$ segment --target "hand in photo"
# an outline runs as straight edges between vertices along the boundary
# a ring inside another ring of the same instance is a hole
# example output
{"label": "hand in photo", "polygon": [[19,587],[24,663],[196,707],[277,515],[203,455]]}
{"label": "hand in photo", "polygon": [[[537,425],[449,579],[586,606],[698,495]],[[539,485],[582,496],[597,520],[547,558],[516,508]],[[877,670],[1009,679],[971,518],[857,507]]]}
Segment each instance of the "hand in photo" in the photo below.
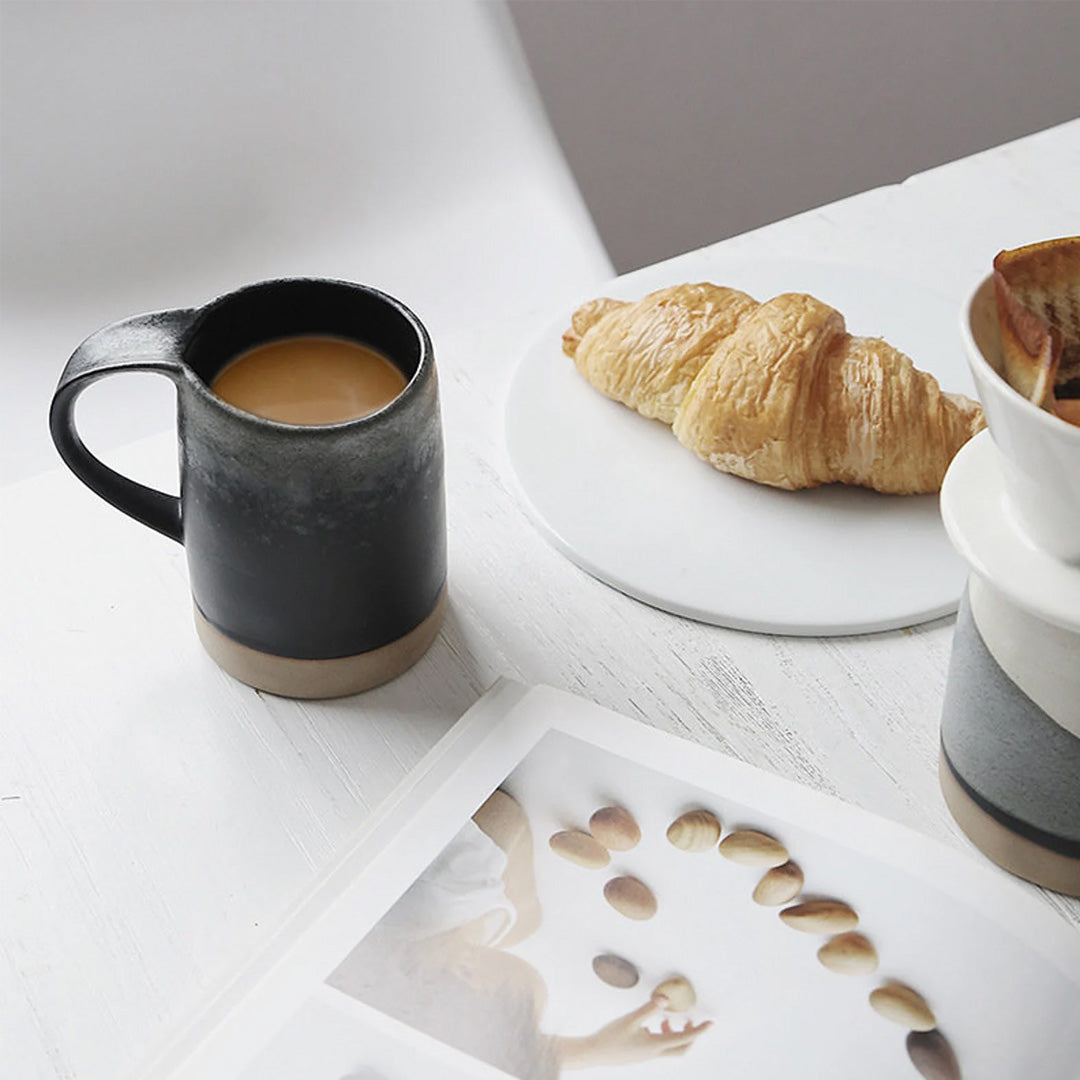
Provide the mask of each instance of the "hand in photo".
{"label": "hand in photo", "polygon": [[711,1026],[711,1020],[696,1024],[686,1020],[680,1028],[673,1025],[666,1017],[657,1032],[645,1026],[664,1011],[668,1001],[661,995],[654,995],[646,1004],[604,1026],[592,1035],[581,1037],[560,1037],[556,1039],[562,1069],[575,1069],[606,1065],[632,1064],[651,1060],[660,1056],[678,1056],[686,1053],[701,1034]]}

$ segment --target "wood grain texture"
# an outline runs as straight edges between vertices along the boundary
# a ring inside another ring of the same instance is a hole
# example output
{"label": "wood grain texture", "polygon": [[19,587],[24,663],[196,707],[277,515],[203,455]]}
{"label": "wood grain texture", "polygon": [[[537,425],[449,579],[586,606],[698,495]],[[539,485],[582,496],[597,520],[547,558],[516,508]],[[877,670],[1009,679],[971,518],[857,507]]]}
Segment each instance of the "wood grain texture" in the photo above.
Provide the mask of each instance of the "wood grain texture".
{"label": "wood grain texture", "polygon": [[[259,694],[228,679],[201,652],[193,634],[182,550],[108,509],[67,474],[53,473],[10,488],[2,496],[5,619],[0,626],[2,671],[0,786],[0,1037],[12,1076],[100,1080],[130,1066],[270,934],[293,902],[346,845],[369,811],[496,677],[502,675],[574,691],[637,719],[849,801],[971,852],[940,798],[936,776],[938,724],[952,629],[951,619],[904,631],[829,641],[758,636],[697,624],[646,607],[594,581],[555,552],[530,525],[516,497],[502,449],[502,404],[515,359],[556,308],[592,294],[603,272],[602,259],[552,210],[532,225],[530,260],[498,246],[497,229],[526,221],[534,193],[524,180],[513,197],[468,215],[484,215],[497,266],[475,289],[502,289],[499,306],[484,298],[482,317],[431,292],[430,328],[437,345],[447,446],[451,609],[433,650],[407,675],[360,698],[301,704]],[[1064,179],[1080,172],[1080,122],[721,244],[723,251],[861,260],[926,277],[958,302],[986,268],[988,235],[1003,246],[1072,230],[1075,195]],[[171,434],[121,453],[124,466],[167,471],[175,452]],[[500,285],[507,265],[533,261],[546,249],[531,278]],[[1062,916],[1080,927],[1080,902],[1045,896]],[[958,192],[965,192],[963,219],[954,215]]]}

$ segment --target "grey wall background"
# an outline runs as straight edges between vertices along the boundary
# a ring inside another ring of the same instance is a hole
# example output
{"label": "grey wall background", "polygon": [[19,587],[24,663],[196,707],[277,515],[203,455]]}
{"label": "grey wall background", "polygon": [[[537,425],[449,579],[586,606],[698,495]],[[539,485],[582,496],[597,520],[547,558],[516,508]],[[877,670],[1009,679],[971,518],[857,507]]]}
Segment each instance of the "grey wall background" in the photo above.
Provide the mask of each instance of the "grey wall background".
{"label": "grey wall background", "polygon": [[511,12],[550,119],[614,264],[622,272],[871,187],[878,186],[1080,115],[1080,4],[1072,0],[533,0],[512,0]]}

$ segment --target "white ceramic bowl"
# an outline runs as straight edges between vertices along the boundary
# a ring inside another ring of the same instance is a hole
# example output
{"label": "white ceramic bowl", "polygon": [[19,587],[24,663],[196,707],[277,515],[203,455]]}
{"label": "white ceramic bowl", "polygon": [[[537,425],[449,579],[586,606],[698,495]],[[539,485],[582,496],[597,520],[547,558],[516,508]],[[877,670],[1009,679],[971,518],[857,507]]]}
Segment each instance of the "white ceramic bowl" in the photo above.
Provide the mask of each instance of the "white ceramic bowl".
{"label": "white ceramic bowl", "polygon": [[992,276],[981,281],[961,315],[961,331],[970,367],[993,440],[1000,454],[1008,504],[1018,526],[1032,543],[1059,560],[1080,565],[1080,426],[1072,425],[1032,404],[1005,382]]}

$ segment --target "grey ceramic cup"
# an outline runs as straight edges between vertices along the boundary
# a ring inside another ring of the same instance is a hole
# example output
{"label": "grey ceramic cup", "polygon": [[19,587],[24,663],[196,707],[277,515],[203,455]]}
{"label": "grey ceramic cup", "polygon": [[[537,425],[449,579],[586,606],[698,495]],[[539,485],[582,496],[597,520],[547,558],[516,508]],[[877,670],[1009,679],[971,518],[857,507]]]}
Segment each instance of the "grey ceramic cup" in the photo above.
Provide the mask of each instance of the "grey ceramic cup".
{"label": "grey ceramic cup", "polygon": [[1075,732],[1077,716],[1074,694],[1079,680],[1073,663],[1061,669],[1051,663],[1055,655],[1075,657],[1080,635],[1042,622],[977,575],[973,575],[959,609],[942,712],[940,780],[950,811],[970,838],[997,863],[1019,876],[1070,895],[1080,894],[1080,739]]}
{"label": "grey ceramic cup", "polygon": [[[137,316],[104,328],[79,345],[63,372],[52,403],[50,426],[59,453],[74,473],[98,494],[132,517],[185,545],[198,632],[207,650],[225,670],[257,688],[293,697],[326,697],[354,693],[394,678],[420,657],[438,632],[445,604],[446,565],[443,454],[436,375],[431,340],[417,317],[399,301],[365,285],[316,279],[288,279],[255,284],[198,307]],[[267,341],[312,334],[337,336],[369,345],[391,359],[408,381],[398,397],[373,414],[334,425],[293,425],[265,419],[230,406],[209,389],[217,373],[240,353]],[[132,370],[163,373],[176,384],[180,452],[180,495],[166,495],[119,475],[89,454],[74,425],[74,403],[85,386],[107,375]]]}

